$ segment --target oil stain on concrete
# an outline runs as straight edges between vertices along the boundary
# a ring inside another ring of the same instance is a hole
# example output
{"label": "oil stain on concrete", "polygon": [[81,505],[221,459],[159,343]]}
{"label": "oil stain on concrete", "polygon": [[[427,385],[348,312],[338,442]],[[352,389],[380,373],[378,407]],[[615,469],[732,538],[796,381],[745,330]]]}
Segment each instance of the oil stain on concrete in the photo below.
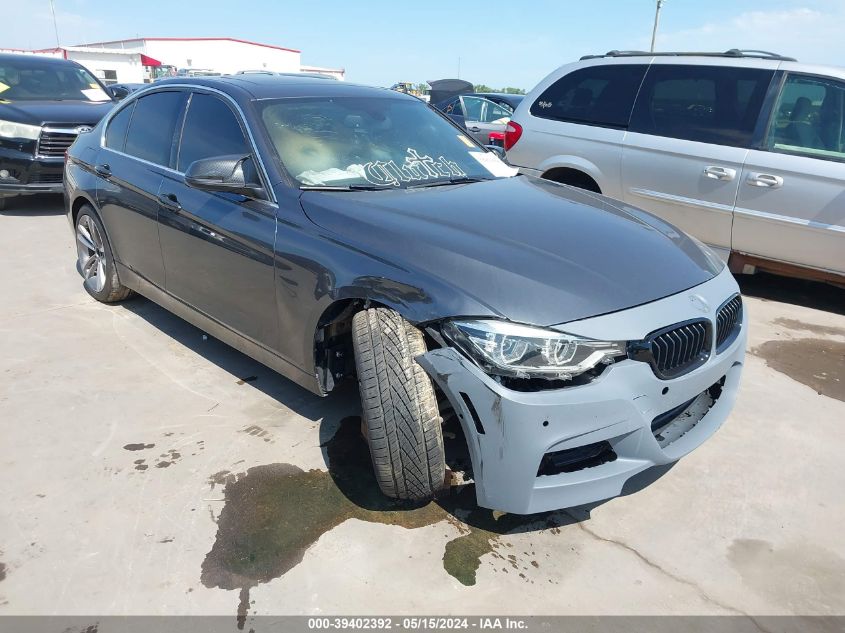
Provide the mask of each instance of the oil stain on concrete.
{"label": "oil stain on concrete", "polygon": [[728,550],[728,559],[745,583],[759,594],[794,613],[839,614],[845,611],[845,561],[834,552],[823,549],[808,542],[775,546],[768,541],[752,539],[738,539],[733,541]]}
{"label": "oil stain on concrete", "polygon": [[764,359],[768,366],[816,390],[819,394],[845,401],[845,343],[826,339],[805,338],[767,341],[752,350],[754,354]]}
{"label": "oil stain on concrete", "polygon": [[351,417],[343,420],[333,438],[325,445],[330,471],[304,470],[289,464],[271,464],[254,467],[239,475],[221,471],[209,479],[211,485],[224,485],[225,504],[217,519],[218,529],[215,543],[202,564],[201,580],[205,586],[240,591],[239,625],[243,624],[249,604],[249,588],[281,576],[301,562],[305,553],[321,536],[350,518],[413,529],[449,521],[461,534],[446,545],[442,560],[445,570],[464,585],[474,585],[481,558],[501,546],[501,535],[515,531],[558,527],[574,522],[568,514],[550,513],[527,516],[495,514],[476,505],[474,491],[470,485],[457,489],[432,502],[412,504],[389,499],[381,494],[374,477],[366,443],[360,434],[360,417]]}
{"label": "oil stain on concrete", "polygon": [[249,425],[242,429],[241,432],[262,439],[266,442],[271,442],[272,440],[267,431],[261,427],[253,424],[254,425]]}
{"label": "oil stain on concrete", "polygon": [[172,465],[176,463],[181,457],[181,453],[174,449],[170,449],[168,452],[163,453],[159,456],[160,460],[155,466],[158,468],[167,468]]}
{"label": "oil stain on concrete", "polygon": [[6,569],[6,564],[1,562],[0,562],[0,581],[1,581],[5,580],[7,573]]}
{"label": "oil stain on concrete", "polygon": [[151,443],[146,444],[144,443],[131,443],[122,447],[126,450],[131,451],[135,451],[149,449],[153,448],[155,445]]}
{"label": "oil stain on concrete", "polygon": [[807,331],[820,336],[838,336],[845,337],[845,328],[808,323],[799,320],[782,317],[774,319],[775,324],[782,326],[791,330]]}

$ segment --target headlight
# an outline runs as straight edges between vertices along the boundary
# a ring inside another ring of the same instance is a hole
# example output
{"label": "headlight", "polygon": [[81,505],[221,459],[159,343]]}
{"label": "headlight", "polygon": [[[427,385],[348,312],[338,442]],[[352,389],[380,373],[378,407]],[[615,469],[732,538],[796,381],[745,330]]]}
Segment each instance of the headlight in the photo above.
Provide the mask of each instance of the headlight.
{"label": "headlight", "polygon": [[626,355],[626,342],[610,342],[593,340],[551,330],[495,320],[447,321],[443,327],[444,334],[487,372],[496,375],[526,378],[570,379],[591,369],[602,363],[611,363],[616,356]]}
{"label": "headlight", "polygon": [[2,120],[0,120],[0,137],[4,138],[19,139],[34,140],[38,139],[41,132],[41,127],[39,126],[24,124]]}

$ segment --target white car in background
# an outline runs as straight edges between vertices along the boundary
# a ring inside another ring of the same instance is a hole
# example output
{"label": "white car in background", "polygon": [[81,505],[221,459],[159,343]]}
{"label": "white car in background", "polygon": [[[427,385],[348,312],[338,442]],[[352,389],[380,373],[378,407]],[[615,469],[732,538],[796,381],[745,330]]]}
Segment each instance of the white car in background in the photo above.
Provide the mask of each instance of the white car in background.
{"label": "white car in background", "polygon": [[790,58],[764,52],[731,50],[724,53],[650,53],[613,51],[605,55],[584,57],[549,74],[525,99],[517,109],[504,137],[508,161],[522,172],[598,192],[650,211],[715,248],[737,273],[759,270],[845,284],[845,69],[801,64]]}

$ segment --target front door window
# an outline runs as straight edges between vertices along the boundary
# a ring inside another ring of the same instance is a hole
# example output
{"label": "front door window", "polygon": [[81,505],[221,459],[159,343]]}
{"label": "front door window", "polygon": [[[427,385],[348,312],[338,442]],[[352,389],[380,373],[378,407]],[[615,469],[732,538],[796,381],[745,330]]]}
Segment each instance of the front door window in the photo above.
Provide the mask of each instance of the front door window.
{"label": "front door window", "polygon": [[789,75],[778,99],[768,136],[768,147],[775,152],[800,154],[830,160],[845,160],[845,106],[845,84],[831,80],[798,75]]}

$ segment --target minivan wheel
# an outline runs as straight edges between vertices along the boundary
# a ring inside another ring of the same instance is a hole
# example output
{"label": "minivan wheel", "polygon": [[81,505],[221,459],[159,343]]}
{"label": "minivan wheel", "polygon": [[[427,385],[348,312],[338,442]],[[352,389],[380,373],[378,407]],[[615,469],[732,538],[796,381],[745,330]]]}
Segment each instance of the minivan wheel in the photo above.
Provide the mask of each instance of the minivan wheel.
{"label": "minivan wheel", "polygon": [[422,333],[394,311],[386,308],[373,308],[354,314],[352,325],[353,345],[367,439],[378,484],[385,495],[399,499],[418,500],[429,498],[444,485],[445,463],[441,420],[432,382],[424,370],[414,361],[415,357],[427,351]]}
{"label": "minivan wheel", "polygon": [[110,303],[124,300],[131,295],[131,290],[120,283],[112,254],[102,223],[92,208],[86,205],[81,208],[76,220],[76,236],[78,257],[77,268],[84,280],[82,285],[92,297],[101,302]]}

